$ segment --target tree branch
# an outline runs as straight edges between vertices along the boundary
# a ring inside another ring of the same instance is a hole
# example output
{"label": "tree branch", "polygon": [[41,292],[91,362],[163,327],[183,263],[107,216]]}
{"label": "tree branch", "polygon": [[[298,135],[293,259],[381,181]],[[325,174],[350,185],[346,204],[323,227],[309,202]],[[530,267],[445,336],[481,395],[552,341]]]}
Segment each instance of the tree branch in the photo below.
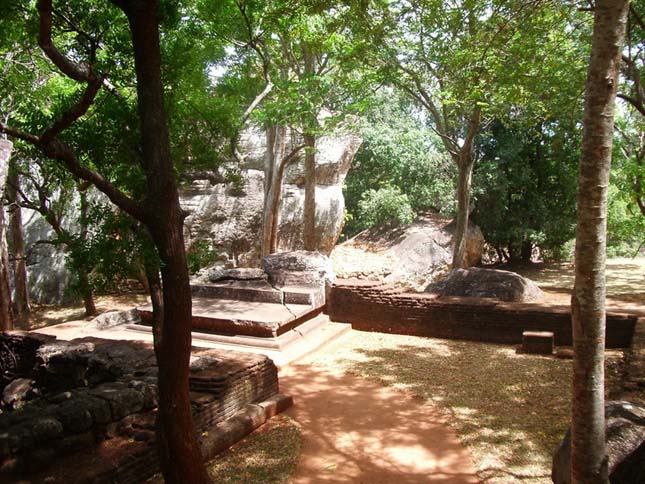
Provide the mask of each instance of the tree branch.
{"label": "tree branch", "polygon": [[103,78],[100,77],[90,80],[79,101],[77,102],[57,120],[40,134],[40,140],[45,143],[52,139],[60,133],[69,127],[86,113],[92,104],[103,84]]}
{"label": "tree branch", "polygon": [[53,45],[52,38],[52,17],[53,11],[52,4],[52,0],[38,0],[37,5],[40,20],[39,25],[39,34],[38,43],[49,59],[67,76],[79,82],[86,82],[92,79],[91,71],[87,66],[73,62],[64,55]]}

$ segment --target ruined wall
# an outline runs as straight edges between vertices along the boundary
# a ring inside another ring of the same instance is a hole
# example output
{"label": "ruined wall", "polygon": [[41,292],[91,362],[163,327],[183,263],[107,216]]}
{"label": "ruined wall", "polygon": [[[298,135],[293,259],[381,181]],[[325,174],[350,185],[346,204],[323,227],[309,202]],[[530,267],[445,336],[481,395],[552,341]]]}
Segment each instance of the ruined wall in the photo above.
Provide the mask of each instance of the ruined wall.
{"label": "ruined wall", "polygon": [[[398,334],[510,344],[521,344],[524,330],[542,331],[553,331],[556,345],[572,345],[571,315],[569,306],[550,306],[537,303],[505,303],[490,299],[451,297],[439,297],[431,294],[407,293],[376,282],[360,281],[339,281],[331,287],[327,313],[332,321],[351,323],[354,329]],[[630,347],[637,317],[633,315],[607,313],[606,347],[611,348]]]}

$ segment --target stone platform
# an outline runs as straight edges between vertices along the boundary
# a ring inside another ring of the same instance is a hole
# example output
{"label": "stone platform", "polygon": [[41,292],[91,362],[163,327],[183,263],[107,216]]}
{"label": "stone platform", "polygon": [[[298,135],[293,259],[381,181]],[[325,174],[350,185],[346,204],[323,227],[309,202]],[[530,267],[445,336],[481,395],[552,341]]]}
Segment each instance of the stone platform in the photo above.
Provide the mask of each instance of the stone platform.
{"label": "stone platform", "polygon": [[[225,281],[215,284],[193,285],[193,331],[230,336],[245,336],[261,338],[276,338],[317,316],[323,309],[325,302],[323,287],[290,287],[274,288],[265,281]],[[146,325],[152,325],[152,308],[150,304],[138,308],[142,323]]]}

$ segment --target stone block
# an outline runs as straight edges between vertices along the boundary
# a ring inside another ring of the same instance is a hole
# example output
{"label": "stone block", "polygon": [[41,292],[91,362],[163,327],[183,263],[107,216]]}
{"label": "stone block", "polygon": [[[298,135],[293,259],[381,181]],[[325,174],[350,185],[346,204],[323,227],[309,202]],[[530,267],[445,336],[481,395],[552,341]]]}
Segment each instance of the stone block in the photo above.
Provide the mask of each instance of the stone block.
{"label": "stone block", "polygon": [[64,402],[59,405],[56,411],[56,415],[62,424],[66,432],[74,434],[82,432],[91,428],[93,424],[93,420],[92,415],[86,403],[82,399],[76,398],[71,398],[73,399]]}
{"label": "stone block", "polygon": [[522,349],[524,353],[531,354],[542,354],[549,355],[553,354],[554,348],[554,333],[545,331],[524,331],[522,335]]}

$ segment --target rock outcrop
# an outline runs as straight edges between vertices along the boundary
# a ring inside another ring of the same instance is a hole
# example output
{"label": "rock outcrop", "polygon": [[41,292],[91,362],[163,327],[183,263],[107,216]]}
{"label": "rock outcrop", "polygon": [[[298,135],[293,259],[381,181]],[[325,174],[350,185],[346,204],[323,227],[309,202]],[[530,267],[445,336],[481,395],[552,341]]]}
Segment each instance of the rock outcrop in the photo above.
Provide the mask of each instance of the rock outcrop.
{"label": "rock outcrop", "polygon": [[424,291],[447,296],[481,297],[492,298],[512,302],[530,302],[540,300],[543,296],[542,292],[533,281],[513,272],[501,270],[477,268],[451,270],[443,279],[429,285]]}
{"label": "rock outcrop", "polygon": [[[422,291],[430,283],[448,271],[452,260],[452,242],[455,226],[449,219],[435,215],[427,215],[417,218],[411,225],[394,228],[372,228],[337,246],[332,254],[332,258],[336,275],[341,278],[351,278],[356,277],[366,279],[381,280],[387,283]],[[467,233],[467,243],[466,262],[468,266],[476,264],[480,261],[484,244],[483,234],[477,226],[470,224]]]}
{"label": "rock outcrop", "polygon": [[[637,484],[645,482],[645,408],[641,406],[625,401],[610,401],[605,404],[606,423],[605,429],[607,454],[609,458],[608,469],[611,484]],[[553,457],[552,480],[554,484],[567,484],[571,483],[570,470],[570,459],[571,437],[569,429]]]}
{"label": "rock outcrop", "polygon": [[[241,167],[242,183],[236,187],[229,185],[210,186],[209,182],[202,181],[194,182],[183,188],[180,195],[182,207],[190,212],[185,224],[186,240],[188,245],[205,240],[219,255],[221,266],[238,267],[259,267],[261,258],[262,216],[264,201],[264,170],[266,143],[264,132],[257,130],[248,130],[242,138],[241,149],[245,156],[244,163]],[[317,247],[320,252],[329,254],[335,245],[343,226],[344,212],[343,182],[361,142],[360,136],[350,133],[341,133],[321,138],[317,141],[316,172],[317,185],[316,194],[316,223],[319,236]],[[287,167],[283,184],[278,246],[279,252],[303,249],[302,231],[304,198],[304,169],[302,161]]]}
{"label": "rock outcrop", "polygon": [[264,271],[268,274],[271,284],[278,287],[291,286],[323,286],[329,282],[333,282],[335,278],[330,259],[323,254],[317,252],[301,251],[292,251],[268,255],[263,258],[263,265]]}
{"label": "rock outcrop", "polygon": [[[264,204],[264,173],[266,142],[264,131],[248,128],[241,137],[240,150],[244,156],[243,165],[231,164],[229,168],[240,169],[241,182],[211,185],[211,181],[199,180],[182,187],[180,195],[182,205],[189,213],[185,223],[186,245],[205,244],[218,254],[216,264],[219,269],[238,267],[260,267],[261,261],[262,215]],[[361,140],[357,135],[345,132],[319,138],[317,145],[317,158],[316,221],[319,235],[318,250],[327,254],[331,252],[342,229],[344,217],[344,201],[342,185]],[[32,299],[37,302],[55,304],[72,302],[76,297],[68,290],[74,277],[65,266],[65,253],[61,247],[38,242],[55,238],[51,228],[38,213],[23,208],[26,245],[29,249],[29,286]],[[304,169],[301,163],[295,163],[286,170],[283,188],[279,244],[279,251],[302,249],[302,229],[304,198]],[[72,215],[62,221],[67,228],[76,217]],[[206,271],[201,277],[205,282],[209,279]]]}

